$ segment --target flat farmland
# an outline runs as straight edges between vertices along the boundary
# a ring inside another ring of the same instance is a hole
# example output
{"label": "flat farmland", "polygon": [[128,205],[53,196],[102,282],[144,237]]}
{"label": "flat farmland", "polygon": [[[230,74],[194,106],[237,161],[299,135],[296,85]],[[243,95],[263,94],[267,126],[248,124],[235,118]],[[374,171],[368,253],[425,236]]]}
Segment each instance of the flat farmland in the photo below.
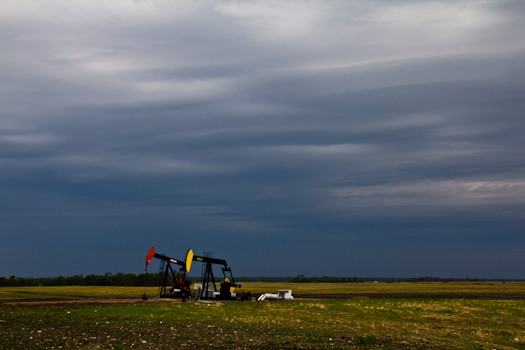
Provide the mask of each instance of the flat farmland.
{"label": "flat farmland", "polygon": [[[400,297],[437,298],[486,298],[491,299],[506,298],[525,299],[525,282],[509,282],[505,284],[497,282],[414,283],[280,283],[264,283],[248,282],[241,283],[243,291],[248,291],[256,295],[262,293],[275,293],[281,289],[291,289],[295,296],[310,298],[350,298],[358,296],[364,296],[372,298]],[[68,300],[102,298],[136,298],[146,293],[150,297],[156,296],[158,287],[126,287],[118,286],[114,287],[102,286],[66,286],[62,287],[0,287],[0,301],[37,299],[54,300]]]}
{"label": "flat farmland", "polygon": [[525,282],[512,282],[504,284],[500,282],[459,282],[447,283],[436,282],[432,283],[317,283],[248,283],[242,284],[243,289],[256,293],[274,292],[280,289],[291,289],[294,295],[308,297],[335,298],[360,296],[375,297],[419,297],[426,298],[430,297],[447,298],[510,298],[525,299]]}
{"label": "flat farmland", "polygon": [[[299,298],[295,301],[245,302],[187,302],[151,299],[144,302],[137,297],[144,293],[144,288],[112,287],[52,287],[0,288],[0,349],[171,349],[175,348],[258,349],[514,349],[525,349],[525,283],[508,283],[504,285],[495,283],[412,283],[316,284],[245,283],[242,288],[253,293],[274,292],[279,289],[292,289],[295,295],[354,295],[348,298]],[[427,293],[424,298],[402,296]],[[147,291],[151,296],[155,294],[156,287]],[[378,297],[369,297],[358,294],[374,294]],[[447,298],[441,296],[448,293],[455,297]],[[23,299],[20,294],[31,295]],[[37,301],[38,297],[49,301]],[[460,293],[467,297],[459,298]]]}

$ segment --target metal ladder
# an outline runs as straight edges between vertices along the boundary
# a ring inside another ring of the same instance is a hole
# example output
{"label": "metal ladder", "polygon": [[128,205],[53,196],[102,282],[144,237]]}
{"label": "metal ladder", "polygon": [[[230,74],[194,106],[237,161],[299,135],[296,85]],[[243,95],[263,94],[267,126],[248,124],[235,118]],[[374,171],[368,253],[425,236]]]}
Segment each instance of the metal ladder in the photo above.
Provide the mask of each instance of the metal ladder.
{"label": "metal ladder", "polygon": [[[160,260],[160,263],[158,273],[157,283],[159,287],[159,289],[157,295],[160,296],[162,292],[161,290],[162,288],[162,283],[164,271],[166,263],[166,261],[164,260]],[[166,256],[165,252],[160,255],[165,256]]]}

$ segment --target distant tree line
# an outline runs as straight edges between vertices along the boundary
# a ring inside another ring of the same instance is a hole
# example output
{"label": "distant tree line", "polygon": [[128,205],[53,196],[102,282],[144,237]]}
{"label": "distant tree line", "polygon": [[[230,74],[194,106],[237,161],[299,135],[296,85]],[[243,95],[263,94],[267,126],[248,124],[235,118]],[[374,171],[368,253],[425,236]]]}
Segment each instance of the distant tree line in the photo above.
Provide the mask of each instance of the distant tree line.
{"label": "distant tree line", "polygon": [[355,277],[347,277],[349,278],[341,277],[333,277],[329,276],[317,277],[306,277],[303,275],[297,275],[299,276],[289,279],[289,282],[296,283],[361,283],[365,281],[361,278]]}
{"label": "distant tree line", "polygon": [[472,279],[468,277],[464,278],[443,278],[430,276],[426,276],[424,277],[399,279],[399,281],[410,282],[460,282],[469,281],[476,282],[480,281],[479,279],[475,278]]}
{"label": "distant tree line", "polygon": [[0,287],[3,286],[77,286],[81,285],[92,286],[158,286],[160,279],[159,273],[138,274],[140,275],[119,273],[115,274],[109,272],[103,275],[96,275],[92,274],[85,276],[81,274],[67,277],[62,276],[46,278],[23,278],[12,276],[8,278],[0,277]]}
{"label": "distant tree line", "polygon": [[330,276],[316,277],[307,277],[301,274],[295,277],[243,277],[235,278],[235,282],[279,282],[302,283],[359,283],[376,281],[389,283],[398,282],[469,282],[490,281],[488,280],[482,280],[475,278],[445,278],[429,276],[409,278],[381,278],[365,277],[361,278],[357,277],[334,277]]}

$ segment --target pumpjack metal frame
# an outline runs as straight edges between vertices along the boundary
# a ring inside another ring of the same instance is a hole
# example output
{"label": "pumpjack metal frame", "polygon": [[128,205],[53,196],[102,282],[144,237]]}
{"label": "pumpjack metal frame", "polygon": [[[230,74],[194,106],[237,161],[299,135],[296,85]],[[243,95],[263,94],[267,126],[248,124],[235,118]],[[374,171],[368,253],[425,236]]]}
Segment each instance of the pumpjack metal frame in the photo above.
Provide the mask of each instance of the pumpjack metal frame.
{"label": "pumpjack metal frame", "polygon": [[[212,299],[217,300],[235,300],[237,297],[232,297],[230,291],[231,287],[239,288],[242,286],[236,284],[230,268],[227,265],[226,261],[222,259],[218,259],[210,257],[193,255],[193,260],[205,263],[205,272],[202,279],[202,287],[199,298],[202,300],[208,300]],[[214,289],[212,290],[217,291],[215,279],[213,273],[212,264],[223,265],[222,270],[225,281],[221,282],[221,286],[219,296],[215,296],[209,294],[209,289],[212,284]],[[227,277],[226,272],[229,272],[230,278]],[[228,278],[230,282],[226,282]]]}
{"label": "pumpjack metal frame", "polygon": [[[161,260],[164,265],[160,265],[159,274],[164,269],[158,298],[182,298],[184,300],[191,297],[189,285],[189,281],[185,281],[186,273],[190,271],[192,261],[198,261],[206,264],[202,280],[202,288],[200,292],[200,296],[195,295],[196,300],[198,298],[205,300],[213,299],[218,300],[251,300],[250,292],[246,293],[242,291],[234,297],[230,291],[232,287],[239,288],[242,286],[235,283],[233,275],[225,260],[213,258],[210,256],[194,256],[191,249],[188,250],[185,261],[178,260],[162,255],[156,254],[154,247],[151,247],[146,257],[146,271],[149,264],[153,258],[157,258]],[[218,295],[213,293],[209,294],[209,289],[212,284],[215,292],[217,290],[216,285],[215,278],[213,274],[212,264],[222,265],[222,270],[225,281],[220,283],[221,287]],[[182,278],[178,279],[170,263],[173,263],[181,266],[179,274],[184,273]],[[170,291],[168,288],[168,281],[170,273],[173,278],[175,285]],[[227,277],[226,272],[229,272],[230,278]],[[147,299],[146,294],[143,299]]]}
{"label": "pumpjack metal frame", "polygon": [[[146,269],[152,258],[156,258],[161,260],[161,264],[159,274],[164,269],[162,279],[160,286],[158,298],[182,298],[183,302],[187,298],[191,298],[189,282],[186,279],[186,273],[191,265],[193,254],[192,249],[188,250],[186,262],[171,258],[163,254],[162,255],[156,254],[153,246],[146,257]],[[181,266],[179,273],[183,273],[182,279],[177,277],[171,265],[173,263]],[[170,273],[174,281],[174,285],[172,289],[168,289],[168,284]],[[164,267],[162,265],[164,263]]]}
{"label": "pumpjack metal frame", "polygon": [[[184,272],[183,278],[177,278],[177,277],[169,262],[167,262],[163,273],[162,282],[160,289],[159,298],[182,298],[183,300],[191,297],[190,293],[189,284],[190,283],[185,281],[186,274],[181,267],[179,274]],[[174,281],[174,285],[172,289],[168,289],[169,272],[171,272],[171,275]]]}

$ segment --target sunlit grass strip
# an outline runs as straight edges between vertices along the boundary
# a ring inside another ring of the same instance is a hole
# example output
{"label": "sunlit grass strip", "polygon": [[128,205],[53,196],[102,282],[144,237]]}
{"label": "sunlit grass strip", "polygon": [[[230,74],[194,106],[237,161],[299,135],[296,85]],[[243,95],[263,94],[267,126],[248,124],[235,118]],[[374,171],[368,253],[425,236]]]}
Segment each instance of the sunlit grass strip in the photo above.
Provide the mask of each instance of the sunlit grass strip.
{"label": "sunlit grass strip", "polygon": [[389,293],[393,294],[397,293],[440,294],[475,294],[484,295],[488,294],[509,295],[521,295],[525,297],[525,282],[509,282],[505,284],[494,282],[452,282],[448,283],[438,282],[423,282],[413,283],[409,282],[393,283],[284,283],[258,283],[248,282],[242,284],[242,289],[256,293],[273,292],[279,289],[292,289],[294,294],[329,294],[352,293]]}
{"label": "sunlit grass strip", "polygon": [[[410,283],[406,282],[398,283],[284,283],[257,283],[250,282],[242,284],[242,290],[258,293],[276,292],[281,289],[291,289],[294,295],[323,294],[353,294],[366,293],[389,294],[407,294],[405,293],[428,295],[450,295],[459,296],[463,295],[474,296],[521,296],[525,298],[525,282],[511,282],[504,284],[493,282],[456,282],[452,283],[432,282]],[[69,298],[73,299],[84,298],[139,298],[145,293],[150,297],[157,296],[158,287],[146,287],[76,286],[66,286],[62,287],[0,287],[0,299],[14,299]]]}
{"label": "sunlit grass strip", "polygon": [[0,299],[52,299],[56,298],[67,299],[92,298],[126,298],[135,297],[139,298],[144,292],[150,296],[156,296],[158,289],[157,287],[123,287],[119,286],[115,287],[105,286],[62,286],[60,287],[4,287],[0,288]]}

